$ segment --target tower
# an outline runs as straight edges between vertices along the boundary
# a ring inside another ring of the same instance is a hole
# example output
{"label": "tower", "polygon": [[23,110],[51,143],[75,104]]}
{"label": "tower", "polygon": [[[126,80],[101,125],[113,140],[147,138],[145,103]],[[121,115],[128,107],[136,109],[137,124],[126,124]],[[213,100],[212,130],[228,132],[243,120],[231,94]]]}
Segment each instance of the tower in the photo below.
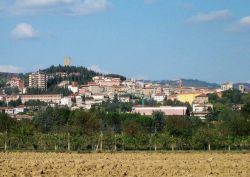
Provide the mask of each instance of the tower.
{"label": "tower", "polygon": [[240,86],[239,84],[239,91],[242,93],[246,92],[245,91],[245,86],[241,84]]}
{"label": "tower", "polygon": [[67,67],[71,65],[71,58],[68,56],[67,55],[64,59],[64,67]]}

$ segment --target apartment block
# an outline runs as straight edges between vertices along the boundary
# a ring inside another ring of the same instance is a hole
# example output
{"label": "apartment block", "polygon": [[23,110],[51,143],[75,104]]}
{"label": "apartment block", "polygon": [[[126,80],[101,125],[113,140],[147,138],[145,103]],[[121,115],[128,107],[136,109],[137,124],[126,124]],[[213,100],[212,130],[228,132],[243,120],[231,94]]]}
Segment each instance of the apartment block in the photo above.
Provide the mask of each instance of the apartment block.
{"label": "apartment block", "polygon": [[39,72],[35,72],[37,73],[33,73],[29,75],[29,87],[33,88],[37,88],[45,90],[47,89],[47,79],[46,74]]}

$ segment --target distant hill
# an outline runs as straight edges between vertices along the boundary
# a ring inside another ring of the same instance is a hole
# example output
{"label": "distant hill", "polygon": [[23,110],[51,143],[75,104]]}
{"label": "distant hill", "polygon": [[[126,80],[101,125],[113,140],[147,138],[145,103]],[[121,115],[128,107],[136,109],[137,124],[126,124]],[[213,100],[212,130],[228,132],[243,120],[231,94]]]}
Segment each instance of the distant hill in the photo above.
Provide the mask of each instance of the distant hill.
{"label": "distant hill", "polygon": [[[212,83],[208,82],[195,79],[181,79],[183,83],[184,86],[191,87],[201,87],[216,88],[220,87],[220,85],[216,83]],[[178,84],[178,80],[163,80],[159,81],[146,81],[149,82],[159,83],[163,85],[167,84],[171,86],[177,86]]]}
{"label": "distant hill", "polygon": [[247,88],[246,89],[250,90],[250,83],[239,82],[241,83],[236,83],[234,84],[234,88],[237,89],[239,88],[239,85],[243,85]]}
{"label": "distant hill", "polygon": [[[80,84],[86,84],[86,83],[91,81],[93,76],[101,75],[120,78],[122,80],[126,80],[126,77],[116,74],[110,74],[106,75],[94,71],[82,66],[73,66],[65,67],[60,65],[56,66],[53,65],[48,68],[41,70],[39,70],[49,75],[51,75],[55,77],[48,80],[48,87],[52,87],[64,80],[67,80],[71,82],[74,81],[78,82]],[[0,71],[0,88],[4,87],[8,79],[9,79],[14,76],[15,76],[19,77],[23,79],[25,83],[25,85],[28,85],[28,76],[30,73],[21,74],[15,73],[1,73]],[[66,77],[60,77],[62,76],[55,74],[57,73],[66,73]]]}

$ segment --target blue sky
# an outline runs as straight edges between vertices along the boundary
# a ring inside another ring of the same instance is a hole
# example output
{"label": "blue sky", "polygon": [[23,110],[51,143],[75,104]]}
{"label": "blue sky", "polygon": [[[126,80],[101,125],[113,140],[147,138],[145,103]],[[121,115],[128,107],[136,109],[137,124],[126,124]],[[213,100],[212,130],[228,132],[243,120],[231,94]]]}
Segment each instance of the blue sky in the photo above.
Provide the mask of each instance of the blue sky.
{"label": "blue sky", "polygon": [[244,0],[116,0],[2,0],[0,4],[0,71],[21,72],[33,71],[53,65],[62,64],[64,56],[71,56],[73,65],[82,65],[99,71],[122,74],[128,77],[160,80],[165,79],[194,78],[212,82],[239,81],[250,81],[250,0]]}

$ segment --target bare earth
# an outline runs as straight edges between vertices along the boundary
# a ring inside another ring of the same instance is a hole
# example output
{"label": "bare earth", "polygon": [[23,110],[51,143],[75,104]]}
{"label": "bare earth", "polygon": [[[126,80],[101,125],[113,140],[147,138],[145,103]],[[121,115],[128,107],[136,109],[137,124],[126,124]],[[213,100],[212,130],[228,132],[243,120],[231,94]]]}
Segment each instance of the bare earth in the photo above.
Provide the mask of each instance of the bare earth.
{"label": "bare earth", "polygon": [[237,177],[239,176],[250,177],[250,153],[208,153],[204,152],[176,153],[146,153],[92,153],[88,154],[66,153],[0,153],[0,176],[56,176],[60,177],[69,176],[84,176],[109,177],[113,176],[118,177],[124,176],[141,177],[175,176],[182,177],[180,176],[186,177],[197,176],[201,177],[210,176],[214,176]]}

